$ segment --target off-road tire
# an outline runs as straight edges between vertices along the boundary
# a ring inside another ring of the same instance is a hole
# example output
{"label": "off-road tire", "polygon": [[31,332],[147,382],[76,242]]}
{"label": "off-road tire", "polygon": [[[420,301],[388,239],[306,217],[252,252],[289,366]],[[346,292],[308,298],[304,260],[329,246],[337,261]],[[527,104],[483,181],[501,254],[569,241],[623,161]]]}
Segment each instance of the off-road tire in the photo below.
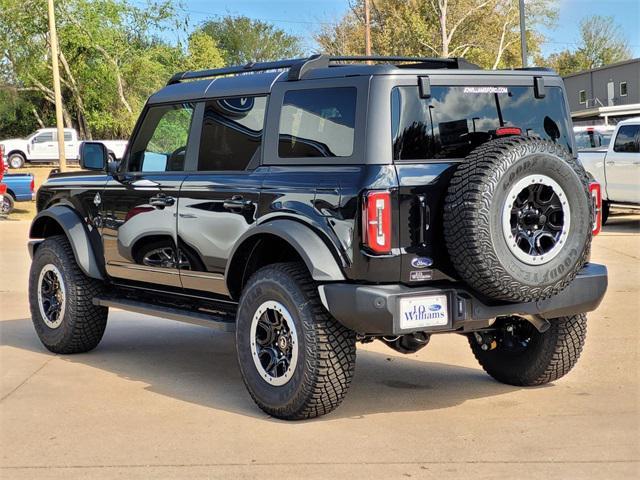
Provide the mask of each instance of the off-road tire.
{"label": "off-road tire", "polygon": [[13,210],[15,205],[15,201],[13,197],[10,193],[6,192],[3,196],[2,206],[1,204],[0,207],[0,214],[5,215],[9,215]]}
{"label": "off-road tire", "polygon": [[[289,420],[308,419],[329,413],[340,405],[349,387],[354,373],[356,356],[355,333],[338,323],[321,304],[315,283],[302,263],[279,263],[263,267],[250,278],[242,293],[237,314],[236,341],[238,361],[244,382],[252,398],[261,409],[271,416]],[[250,325],[254,314],[262,303],[273,300],[279,302],[291,313],[298,335],[299,351],[297,365],[289,381],[281,386],[271,385],[260,376],[252,358]]]}
{"label": "off-road tire", "polygon": [[[592,235],[592,203],[588,190],[588,177],[582,166],[560,145],[535,137],[514,136],[490,141],[475,149],[458,167],[451,180],[445,202],[443,219],[445,243],[454,268],[460,277],[475,290],[490,298],[519,302],[545,299],[562,291],[574,278],[587,261]],[[558,183],[565,192],[571,208],[570,218],[571,224],[565,243],[553,259],[544,264],[532,265],[523,262],[513,254],[502,231],[503,211],[509,189],[528,175],[543,175]]]}
{"label": "off-road tire", "polygon": [[[29,279],[29,298],[32,320],[38,336],[45,347],[55,353],[65,354],[82,353],[94,349],[99,343],[105,331],[109,308],[93,305],[93,298],[101,292],[103,287],[102,282],[86,276],[77,264],[70,244],[65,235],[57,235],[48,238],[37,248],[32,262]],[[41,271],[47,264],[53,264],[62,275],[66,290],[65,299],[65,310],[60,326],[52,329],[46,324],[41,314],[38,301],[39,277]]]}
{"label": "off-road tire", "polygon": [[19,153],[13,153],[7,157],[7,161],[9,168],[16,169],[22,168],[24,165],[26,160],[23,154]]}
{"label": "off-road tire", "polygon": [[569,372],[577,362],[583,348],[586,336],[587,324],[585,313],[573,316],[561,317],[550,320],[550,327],[546,332],[542,333],[535,331],[530,344],[525,351],[517,354],[503,350],[499,343],[496,349],[484,351],[472,333],[467,336],[472,350],[476,358],[484,370],[497,381],[514,386],[533,386],[545,384],[561,378]]}

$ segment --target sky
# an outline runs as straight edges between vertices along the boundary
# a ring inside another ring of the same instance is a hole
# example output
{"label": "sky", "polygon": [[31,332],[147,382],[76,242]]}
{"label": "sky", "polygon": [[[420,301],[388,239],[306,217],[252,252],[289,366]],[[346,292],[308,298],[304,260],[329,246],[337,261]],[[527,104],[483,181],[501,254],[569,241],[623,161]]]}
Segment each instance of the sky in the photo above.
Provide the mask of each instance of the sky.
{"label": "sky", "polygon": [[[211,16],[242,15],[271,22],[289,33],[299,36],[308,50],[315,50],[316,45],[313,39],[313,33],[318,30],[322,23],[335,23],[349,8],[349,0],[182,0],[182,10],[189,14],[192,28]],[[579,24],[582,19],[591,15],[602,15],[613,16],[615,21],[620,27],[624,36],[628,38],[634,57],[640,57],[640,0],[557,0],[559,15],[557,26],[554,30],[546,31],[547,41],[543,46],[543,54],[547,55],[553,52],[574,47],[579,38]]]}

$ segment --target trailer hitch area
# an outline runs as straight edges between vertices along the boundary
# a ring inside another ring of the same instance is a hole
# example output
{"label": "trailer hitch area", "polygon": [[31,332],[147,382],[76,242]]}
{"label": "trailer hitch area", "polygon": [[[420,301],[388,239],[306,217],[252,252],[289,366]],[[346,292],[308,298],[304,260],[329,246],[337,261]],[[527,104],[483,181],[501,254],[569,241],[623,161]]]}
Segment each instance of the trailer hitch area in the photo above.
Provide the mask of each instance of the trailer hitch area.
{"label": "trailer hitch area", "polygon": [[476,341],[480,347],[483,351],[487,351],[495,349],[497,346],[497,341],[494,332],[490,331],[474,331],[474,337]]}
{"label": "trailer hitch area", "polygon": [[523,318],[530,322],[537,330],[540,333],[545,333],[549,329],[551,325],[549,321],[538,315],[523,315]]}

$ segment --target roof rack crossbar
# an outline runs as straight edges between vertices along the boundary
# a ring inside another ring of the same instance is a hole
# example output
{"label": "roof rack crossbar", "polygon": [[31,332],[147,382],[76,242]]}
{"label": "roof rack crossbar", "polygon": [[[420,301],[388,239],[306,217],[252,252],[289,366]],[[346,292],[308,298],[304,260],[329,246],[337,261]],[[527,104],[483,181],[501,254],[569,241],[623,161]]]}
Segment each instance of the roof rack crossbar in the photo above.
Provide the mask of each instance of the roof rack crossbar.
{"label": "roof rack crossbar", "polygon": [[333,56],[329,57],[330,62],[365,62],[369,61],[386,62],[396,62],[419,63],[439,63],[443,65],[455,65],[458,59],[454,58],[419,57],[401,56],[375,56]]}
{"label": "roof rack crossbar", "polygon": [[[172,76],[167,85],[175,84],[185,80],[201,79],[228,75],[289,69],[288,80],[299,80],[306,72],[318,68],[325,68],[331,66],[331,63],[350,62],[392,62],[407,63],[407,66],[418,66],[437,69],[442,68],[452,69],[465,68],[480,68],[461,58],[440,58],[397,56],[331,56],[316,54],[309,57],[277,61],[259,62],[254,62],[244,65],[197,71],[180,72]],[[403,68],[404,65],[397,65]]]}

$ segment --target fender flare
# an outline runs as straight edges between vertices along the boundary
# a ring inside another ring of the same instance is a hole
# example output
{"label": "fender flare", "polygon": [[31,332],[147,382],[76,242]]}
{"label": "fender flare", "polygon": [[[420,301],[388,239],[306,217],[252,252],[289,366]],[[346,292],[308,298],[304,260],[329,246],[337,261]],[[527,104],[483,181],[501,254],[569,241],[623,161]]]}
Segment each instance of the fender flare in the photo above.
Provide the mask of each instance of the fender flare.
{"label": "fender flare", "polygon": [[285,219],[278,219],[268,221],[249,230],[239,239],[231,253],[225,273],[225,279],[228,284],[230,270],[234,264],[234,260],[237,252],[247,241],[258,235],[268,234],[276,236],[290,244],[302,258],[314,280],[324,282],[345,281],[345,277],[337,260],[320,236],[309,227],[297,221]]}
{"label": "fender flare", "polygon": [[32,258],[37,247],[43,240],[35,240],[44,238],[44,229],[46,224],[50,221],[56,222],[64,232],[70,242],[77,264],[87,276],[100,280],[104,280],[104,278],[101,267],[97,260],[87,228],[78,214],[71,207],[60,205],[56,205],[39,212],[32,222],[29,233],[29,248]]}

